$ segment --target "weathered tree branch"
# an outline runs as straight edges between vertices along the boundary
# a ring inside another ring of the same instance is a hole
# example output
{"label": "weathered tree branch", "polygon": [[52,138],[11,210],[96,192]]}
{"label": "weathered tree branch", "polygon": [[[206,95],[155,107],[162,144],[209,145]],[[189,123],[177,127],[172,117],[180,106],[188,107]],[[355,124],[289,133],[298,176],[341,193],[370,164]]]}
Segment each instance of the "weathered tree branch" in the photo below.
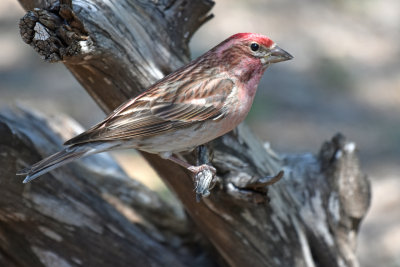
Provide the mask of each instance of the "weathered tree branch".
{"label": "weathered tree branch", "polygon": [[[182,202],[190,216],[227,262],[232,266],[358,266],[354,253],[356,233],[369,204],[369,185],[365,176],[360,173],[354,143],[347,143],[340,134],[322,147],[319,157],[310,154],[278,156],[254,137],[243,124],[235,131],[211,143],[214,153],[213,163],[216,167],[220,182],[209,197],[199,204],[195,202],[192,180],[183,169],[154,155],[143,154]],[[120,1],[113,3],[91,0],[73,2],[73,12],[65,5],[59,5],[57,1],[41,1],[41,9],[29,12],[22,20],[21,31],[24,40],[33,46],[46,60],[63,62],[100,106],[106,111],[110,111],[128,98],[135,96],[156,80],[188,61],[188,40],[197,28],[210,17],[206,15],[212,4],[208,1]],[[281,181],[267,188],[268,176],[277,174],[281,170],[285,170],[285,176]],[[20,1],[25,8],[39,7],[29,1]]]}
{"label": "weathered tree branch", "polygon": [[15,179],[15,172],[18,167],[25,165],[33,159],[37,160],[50,153],[56,152],[64,141],[81,130],[76,123],[64,117],[45,118],[25,110],[12,111],[3,111],[0,117],[0,166],[5,167],[0,169],[2,197],[0,199],[0,250],[7,258],[0,258],[0,266],[9,266],[14,263],[18,266],[162,266],[169,264],[176,266],[196,265],[201,266],[214,264],[205,252],[201,237],[194,235],[192,227],[180,211],[166,204],[156,194],[128,177],[108,155],[100,155],[85,159],[70,166],[50,173],[47,178],[25,186]]}

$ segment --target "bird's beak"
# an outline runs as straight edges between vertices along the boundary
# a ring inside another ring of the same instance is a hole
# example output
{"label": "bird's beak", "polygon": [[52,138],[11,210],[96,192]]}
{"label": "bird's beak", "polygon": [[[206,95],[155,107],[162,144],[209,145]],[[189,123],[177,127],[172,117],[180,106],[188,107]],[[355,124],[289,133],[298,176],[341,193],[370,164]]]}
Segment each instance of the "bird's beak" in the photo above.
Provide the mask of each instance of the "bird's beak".
{"label": "bird's beak", "polygon": [[275,63],[290,60],[294,57],[293,56],[289,54],[289,53],[277,46],[273,47],[270,52],[266,58],[265,58],[267,63]]}

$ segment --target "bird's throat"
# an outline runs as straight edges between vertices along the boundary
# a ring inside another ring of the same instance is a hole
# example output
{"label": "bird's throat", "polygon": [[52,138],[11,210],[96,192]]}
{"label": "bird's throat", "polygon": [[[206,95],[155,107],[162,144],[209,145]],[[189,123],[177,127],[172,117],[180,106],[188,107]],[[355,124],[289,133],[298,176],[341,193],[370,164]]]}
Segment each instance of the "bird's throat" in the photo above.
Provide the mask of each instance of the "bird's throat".
{"label": "bird's throat", "polygon": [[247,95],[251,98],[253,98],[257,90],[258,86],[259,83],[263,74],[264,70],[260,69],[261,70],[253,71],[249,71],[246,73],[245,73],[242,75],[240,80],[244,86]]}

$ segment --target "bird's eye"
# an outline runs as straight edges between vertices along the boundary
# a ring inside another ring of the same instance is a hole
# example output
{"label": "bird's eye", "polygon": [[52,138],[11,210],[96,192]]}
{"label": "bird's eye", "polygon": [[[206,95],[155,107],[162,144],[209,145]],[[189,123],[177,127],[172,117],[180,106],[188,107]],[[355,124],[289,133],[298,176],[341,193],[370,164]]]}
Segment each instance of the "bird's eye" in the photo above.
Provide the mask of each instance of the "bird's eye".
{"label": "bird's eye", "polygon": [[252,43],[250,46],[251,50],[254,51],[258,51],[259,49],[259,44],[255,43]]}

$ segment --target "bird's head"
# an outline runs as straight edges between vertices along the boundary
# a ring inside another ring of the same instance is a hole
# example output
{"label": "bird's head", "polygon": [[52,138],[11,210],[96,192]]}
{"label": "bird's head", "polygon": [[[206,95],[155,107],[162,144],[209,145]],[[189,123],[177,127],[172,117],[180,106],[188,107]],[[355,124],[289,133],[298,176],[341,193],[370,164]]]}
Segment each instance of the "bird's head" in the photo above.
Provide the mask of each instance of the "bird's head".
{"label": "bird's head", "polygon": [[259,34],[249,33],[239,33],[230,37],[217,46],[215,52],[221,56],[225,61],[234,65],[242,63],[245,61],[266,67],[273,63],[289,60],[294,57],[276,45],[277,44],[267,37]]}
{"label": "bird's head", "polygon": [[270,64],[289,60],[293,58],[290,54],[279,47],[271,40],[267,37],[259,34],[249,33],[239,33],[230,37],[209,51],[204,57],[208,59],[210,63],[215,65],[232,76],[237,78],[239,82],[245,85],[245,98],[250,98],[254,97],[259,82],[263,73]]}

